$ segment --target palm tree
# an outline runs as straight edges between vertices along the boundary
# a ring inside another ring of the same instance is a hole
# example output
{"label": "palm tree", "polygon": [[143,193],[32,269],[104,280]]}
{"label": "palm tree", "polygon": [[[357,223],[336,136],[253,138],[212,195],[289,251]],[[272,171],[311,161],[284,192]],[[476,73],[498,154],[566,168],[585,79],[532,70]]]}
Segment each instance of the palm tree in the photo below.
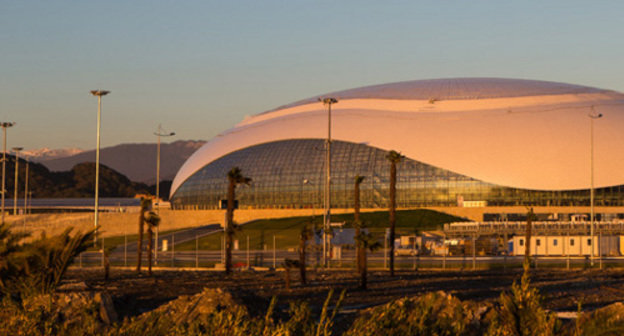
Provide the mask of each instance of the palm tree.
{"label": "palm tree", "polygon": [[226,224],[225,230],[226,238],[226,253],[225,268],[226,274],[230,274],[232,267],[232,248],[234,228],[233,215],[234,211],[235,193],[236,186],[240,184],[248,184],[251,182],[251,178],[243,176],[240,167],[234,167],[227,173],[228,180],[227,201]]}
{"label": "palm tree", "polygon": [[390,235],[389,239],[390,251],[390,275],[394,277],[394,246],[395,236],[396,214],[396,165],[401,162],[404,156],[397,152],[392,150],[387,154],[386,158],[390,163],[390,178],[389,201],[389,213]]}
{"label": "palm tree", "polygon": [[362,263],[364,259],[362,253],[366,253],[358,239],[361,233],[360,208],[360,185],[366,177],[356,175],[354,181],[354,220],[356,244],[356,268],[358,272],[362,272]]}
{"label": "palm tree", "polygon": [[159,216],[154,211],[150,211],[144,221],[148,224],[147,228],[148,240],[148,273],[151,277],[152,273],[152,265],[153,243],[154,243],[153,236],[154,228],[158,226],[161,220]]}
{"label": "palm tree", "polygon": [[143,244],[143,238],[145,218],[145,214],[148,210],[151,205],[151,200],[146,198],[141,198],[140,205],[139,223],[138,230],[137,254],[137,265],[136,270],[139,274],[141,271],[142,254]]}

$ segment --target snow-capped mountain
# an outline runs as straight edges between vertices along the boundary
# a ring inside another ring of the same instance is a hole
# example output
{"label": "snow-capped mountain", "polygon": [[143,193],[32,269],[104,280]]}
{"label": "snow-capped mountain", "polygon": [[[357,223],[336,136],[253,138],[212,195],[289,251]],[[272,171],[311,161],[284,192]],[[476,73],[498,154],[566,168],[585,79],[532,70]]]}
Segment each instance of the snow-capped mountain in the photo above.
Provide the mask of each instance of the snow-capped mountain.
{"label": "snow-capped mountain", "polygon": [[[81,153],[85,150],[78,148],[49,149],[51,148],[44,147],[39,149],[31,150],[25,150],[20,152],[19,156],[23,158],[27,158],[31,161],[38,162],[56,159],[72,156]],[[9,154],[16,155],[12,150]]]}

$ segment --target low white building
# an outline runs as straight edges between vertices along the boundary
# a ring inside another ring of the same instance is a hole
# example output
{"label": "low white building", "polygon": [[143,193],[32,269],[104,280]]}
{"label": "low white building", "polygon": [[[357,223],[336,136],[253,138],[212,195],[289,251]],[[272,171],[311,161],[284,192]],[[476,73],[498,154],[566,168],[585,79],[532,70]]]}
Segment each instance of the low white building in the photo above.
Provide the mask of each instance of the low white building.
{"label": "low white building", "polygon": [[[591,236],[569,236],[535,236],[531,237],[530,248],[531,255],[554,256],[585,256],[591,254],[592,244]],[[601,236],[596,235],[594,238],[594,255],[621,255],[620,245],[624,247],[621,241],[624,236]],[[525,255],[525,236],[515,236],[508,241],[511,255]]]}

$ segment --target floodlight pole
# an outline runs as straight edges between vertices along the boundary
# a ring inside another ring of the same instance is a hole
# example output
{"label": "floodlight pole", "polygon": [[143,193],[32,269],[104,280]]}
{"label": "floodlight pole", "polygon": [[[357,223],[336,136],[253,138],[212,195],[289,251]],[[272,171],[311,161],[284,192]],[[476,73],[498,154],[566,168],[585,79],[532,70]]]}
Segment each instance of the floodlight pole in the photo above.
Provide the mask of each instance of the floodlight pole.
{"label": "floodlight pole", "polygon": [[[158,131],[153,134],[157,136],[157,149],[156,178],[156,211],[158,215],[159,213],[160,199],[159,195],[160,167],[160,157],[161,137],[165,137],[174,136],[176,132],[163,133],[163,129],[159,123]],[[154,249],[155,263],[157,263],[158,259],[158,246],[159,226],[156,226],[155,239]]]}
{"label": "floodlight pole", "polygon": [[327,98],[320,98],[319,100],[323,102],[323,104],[328,106],[328,133],[326,143],[326,160],[325,158],[326,165],[325,198],[324,226],[323,243],[323,261],[324,267],[328,267],[328,254],[331,247],[330,245],[328,232],[330,228],[331,220],[331,140],[331,106],[339,101],[331,97]]}
{"label": "floodlight pole", "polygon": [[91,90],[91,94],[98,97],[97,127],[96,154],[95,191],[94,219],[94,227],[95,231],[94,238],[94,246],[96,246],[97,240],[97,231],[99,223],[98,213],[99,203],[99,177],[100,143],[101,115],[101,102],[102,96],[107,95],[111,91],[101,90]]}
{"label": "floodlight pole", "polygon": [[6,134],[7,128],[14,126],[16,124],[13,122],[1,122],[0,127],[2,127],[3,133],[3,147],[2,170],[2,179],[1,202],[1,224],[4,224],[5,212],[5,194],[6,190],[5,186],[6,160],[6,150],[7,136]]}
{"label": "floodlight pole", "polygon": [[25,180],[25,184],[24,203],[24,209],[23,211],[25,216],[28,212],[27,213],[28,197],[28,193],[29,173],[29,162],[27,157],[25,157],[26,163]]}
{"label": "floodlight pole", "polygon": [[19,152],[24,148],[20,147],[15,147],[11,149],[15,152],[15,176],[14,191],[13,212],[13,216],[17,215],[17,208],[18,188],[19,168]]}
{"label": "floodlight pole", "polygon": [[594,120],[602,117],[603,115],[595,112],[594,108],[592,105],[590,114],[587,115],[590,119],[590,181],[590,225],[591,247],[590,245],[591,252],[590,263],[593,268],[594,262],[595,255],[594,248],[595,250],[594,227],[594,162]]}

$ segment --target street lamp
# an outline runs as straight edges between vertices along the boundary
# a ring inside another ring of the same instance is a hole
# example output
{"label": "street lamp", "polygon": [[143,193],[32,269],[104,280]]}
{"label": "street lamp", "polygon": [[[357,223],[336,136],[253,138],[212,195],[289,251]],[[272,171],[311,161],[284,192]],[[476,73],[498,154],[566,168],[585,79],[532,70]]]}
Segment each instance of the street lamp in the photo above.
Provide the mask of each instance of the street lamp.
{"label": "street lamp", "polygon": [[17,215],[17,203],[18,191],[18,187],[19,169],[18,171],[19,163],[19,152],[24,148],[20,147],[13,147],[12,149],[15,154],[15,179],[14,192],[13,213],[14,216]]}
{"label": "street lamp", "polygon": [[594,249],[595,245],[594,232],[594,120],[602,117],[603,115],[595,111],[592,105],[591,112],[587,115],[590,119],[590,175],[591,175],[590,179],[591,183],[590,190],[590,221],[591,251],[591,261],[590,261],[592,268],[594,265]]}
{"label": "street lamp", "polygon": [[324,267],[328,267],[328,262],[327,257],[329,248],[331,248],[328,243],[328,235],[327,233],[330,227],[331,219],[331,112],[332,104],[339,103],[336,98],[329,97],[325,98],[319,98],[319,101],[328,106],[328,133],[326,141],[326,165],[325,198],[324,226],[323,243],[323,259]]}
{"label": "street lamp", "polygon": [[[29,162],[28,157],[25,157],[26,163],[25,180],[25,184],[24,203],[24,214],[25,216],[28,212],[28,206],[27,208],[28,202],[28,195],[29,171]],[[27,216],[23,217],[26,218],[26,217]]]}
{"label": "street lamp", "polygon": [[0,127],[2,127],[3,133],[3,147],[2,170],[2,179],[1,202],[1,223],[4,224],[5,210],[5,195],[6,187],[5,189],[6,155],[6,145],[7,139],[6,132],[7,128],[14,126],[16,122],[0,122]]}
{"label": "street lamp", "polygon": [[[167,132],[163,133],[164,131],[159,123],[157,132],[153,133],[158,137],[157,146],[157,161],[156,166],[157,170],[156,185],[156,211],[159,215],[159,209],[160,201],[159,192],[160,170],[160,157],[161,137],[165,137],[174,136],[176,132]],[[155,259],[155,263],[157,263],[158,255],[158,244],[159,226],[156,226],[155,240],[154,253]]]}
{"label": "street lamp", "polygon": [[91,90],[90,93],[94,96],[98,97],[97,127],[96,153],[95,191],[94,221],[95,234],[94,235],[94,246],[96,245],[97,241],[98,216],[99,198],[99,170],[100,148],[100,139],[101,117],[101,101],[102,97],[110,93],[110,91],[102,90]]}

